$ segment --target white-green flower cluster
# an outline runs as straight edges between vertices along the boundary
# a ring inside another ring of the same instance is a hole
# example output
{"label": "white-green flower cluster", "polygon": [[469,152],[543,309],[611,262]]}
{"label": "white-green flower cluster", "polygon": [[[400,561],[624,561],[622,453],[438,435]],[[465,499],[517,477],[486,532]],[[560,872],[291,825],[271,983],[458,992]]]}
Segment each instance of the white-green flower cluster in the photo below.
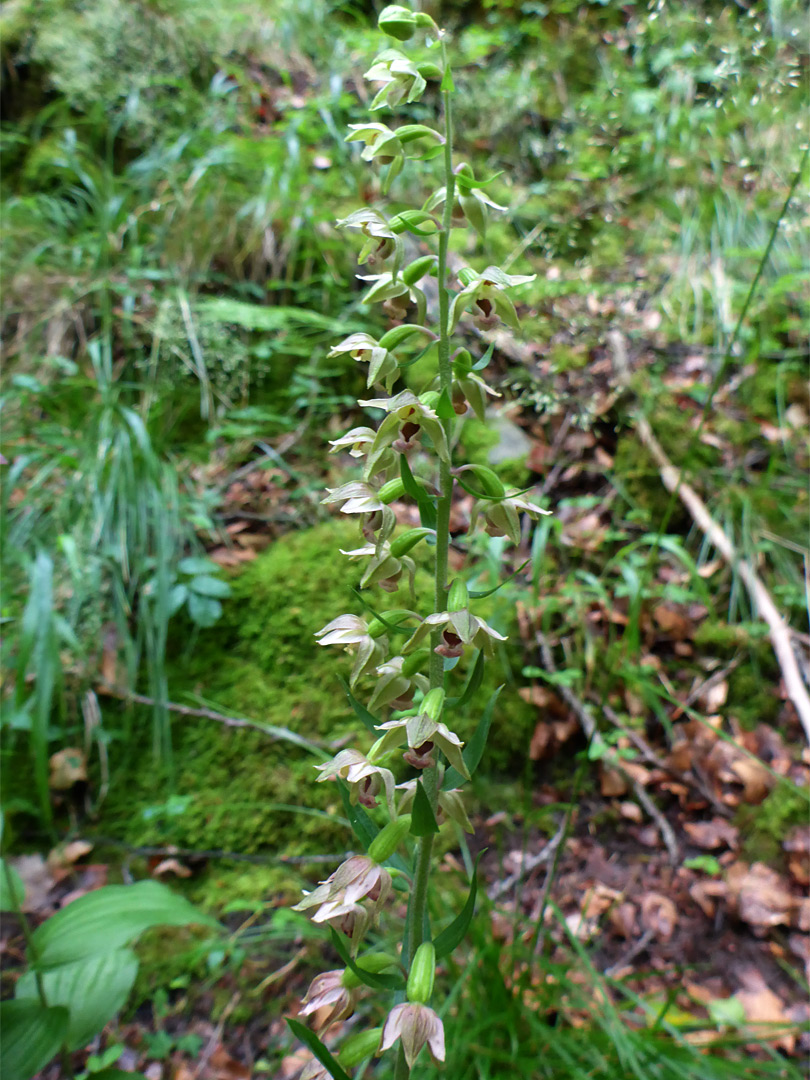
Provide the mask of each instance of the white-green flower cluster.
{"label": "white-green flower cluster", "polygon": [[[296,906],[344,938],[351,965],[316,977],[304,1001],[301,1016],[317,1016],[319,1036],[352,1014],[363,986],[357,972],[385,971],[406,992],[381,1028],[353,1035],[337,1055],[344,1071],[374,1054],[397,1049],[395,1080],[406,1078],[425,1047],[437,1063],[445,1058],[444,1027],[431,1006],[436,960],[433,943],[423,939],[433,833],[446,826],[472,831],[461,788],[478,760],[452,728],[468,693],[453,700],[446,697],[446,674],[464,657],[473,676],[504,636],[475,613],[464,581],[446,582],[450,507],[455,492],[474,494],[471,529],[482,519],[487,532],[521,543],[520,513],[533,518],[548,512],[517,492],[509,493],[488,467],[453,463],[458,425],[469,412],[485,420],[487,399],[498,395],[480,373],[487,361],[476,362],[464,346],[452,351],[449,338],[468,312],[479,329],[519,325],[511,292],[534,278],[511,275],[496,267],[462,269],[453,290],[446,265],[450,230],[470,226],[483,236],[488,212],[502,210],[467,164],[452,162],[451,83],[443,33],[427,15],[393,4],[380,13],[379,26],[398,43],[378,55],[364,76],[375,86],[369,122],[351,125],[346,141],[362,144],[361,159],[384,169],[383,193],[410,159],[444,158],[443,182],[420,207],[388,215],[379,207],[365,206],[339,221],[338,226],[364,239],[357,261],[373,267],[362,302],[380,306],[392,323],[382,336],[356,331],[333,346],[329,356],[348,356],[368,366],[366,384],[380,395],[358,400],[365,420],[331,442],[332,453],[344,453],[360,467],[354,478],[329,490],[323,501],[358,519],[363,541],[341,553],[359,567],[358,588],[394,593],[410,583],[409,607],[388,608],[374,591],[362,612],[340,614],[315,634],[320,646],[338,646],[353,655],[348,701],[371,730],[358,746],[341,746],[332,758],[316,766],[319,781],[337,783],[366,851],[352,854]],[[392,914],[395,887],[409,894],[408,936],[399,955],[361,952],[368,930]],[[437,611],[414,611],[414,547],[435,551]],[[444,133],[412,120],[410,106],[421,98],[431,80],[438,82],[445,106]],[[404,384],[404,371],[419,359],[437,361],[436,378],[420,393]],[[427,297],[439,293],[439,321],[429,319]],[[377,117],[384,110],[405,112],[404,123]],[[327,1067],[314,1062],[307,1076],[331,1076]],[[423,42],[405,52],[399,46],[424,34]],[[380,979],[367,982],[379,992]]]}

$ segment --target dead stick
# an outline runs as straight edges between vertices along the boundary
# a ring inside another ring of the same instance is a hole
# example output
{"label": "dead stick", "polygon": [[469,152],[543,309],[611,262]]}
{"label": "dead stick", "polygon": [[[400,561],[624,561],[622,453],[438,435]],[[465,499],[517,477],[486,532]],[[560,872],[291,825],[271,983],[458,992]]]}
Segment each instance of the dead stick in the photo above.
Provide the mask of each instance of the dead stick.
{"label": "dead stick", "polygon": [[[674,832],[669,823],[639,782],[627,772],[620,757],[606,743],[597,729],[596,721],[588,708],[568,687],[560,685],[555,687],[577,717],[589,741],[603,748],[602,758],[621,774],[633,790],[638,801],[656,826],[666,847],[673,865],[680,861],[680,851]],[[548,643],[545,637],[538,631],[536,635],[544,665],[550,674],[555,674],[557,669]]]}
{"label": "dead stick", "polygon": [[[728,564],[741,578],[761,619],[767,624],[773,648],[783,676],[788,696],[795,708],[809,743],[810,741],[810,700],[792,648],[790,628],[777,609],[767,589],[753,568],[737,551],[722,527],[714,521],[703,501],[694,489],[682,479],[681,472],[672,465],[654,434],[648,420],[638,409],[633,414],[638,435],[656,462],[662,482],[670,493],[677,493],[698,526]],[[626,380],[627,363],[625,342],[620,333],[615,332],[610,335],[616,369],[621,379]]]}

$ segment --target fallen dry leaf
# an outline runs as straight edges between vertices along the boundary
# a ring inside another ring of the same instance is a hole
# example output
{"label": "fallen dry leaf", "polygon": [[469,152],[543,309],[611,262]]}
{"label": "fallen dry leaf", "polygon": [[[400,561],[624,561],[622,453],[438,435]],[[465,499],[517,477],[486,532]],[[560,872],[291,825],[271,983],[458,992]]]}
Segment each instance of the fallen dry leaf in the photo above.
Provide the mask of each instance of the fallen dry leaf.
{"label": "fallen dry leaf", "polygon": [[708,918],[714,918],[716,911],[716,900],[727,896],[728,889],[724,881],[707,879],[697,881],[689,887],[689,893]]}
{"label": "fallen dry leaf", "polygon": [[47,901],[54,883],[54,879],[50,869],[41,854],[31,854],[16,857],[9,859],[9,863],[18,873],[25,887],[25,897],[21,907],[24,912],[34,914],[43,914],[50,911],[52,905]]}
{"label": "fallen dry leaf", "polygon": [[611,768],[602,764],[600,768],[600,790],[602,795],[609,798],[622,796],[628,792],[628,784],[626,778],[617,769]]}
{"label": "fallen dry leaf", "polygon": [[167,874],[172,874],[178,877],[187,878],[191,876],[192,872],[190,868],[182,863],[176,858],[166,858],[156,865],[152,871],[152,877],[160,877]]}
{"label": "fallen dry leaf", "polygon": [[697,846],[705,850],[715,850],[724,846],[735,849],[739,846],[739,830],[722,818],[715,818],[710,821],[702,822],[685,822],[683,827],[687,834]]}
{"label": "fallen dry leaf", "polygon": [[52,790],[59,791],[67,791],[80,781],[88,781],[85,756],[82,750],[77,748],[66,748],[52,755],[50,759],[50,773],[49,784]]}
{"label": "fallen dry leaf", "polygon": [[753,928],[756,936],[764,936],[768,928],[779,925],[789,925],[795,905],[795,900],[783,878],[765,864],[758,862],[749,867],[743,862],[737,862],[730,867],[727,874],[729,897],[735,903],[739,917]]}
{"label": "fallen dry leaf", "polygon": [[646,929],[652,930],[659,937],[665,940],[671,938],[677,924],[677,909],[672,900],[659,893],[651,892],[643,896],[641,902],[641,910],[642,922]]}
{"label": "fallen dry leaf", "polygon": [[775,1037],[774,1027],[785,1029],[792,1026],[785,1012],[785,1006],[781,999],[768,987],[761,972],[754,967],[744,968],[740,975],[744,988],[733,995],[742,1006],[749,1025],[756,1037],[772,1041],[773,1045],[783,1049],[790,1054],[795,1047],[796,1035],[791,1032],[782,1032]]}
{"label": "fallen dry leaf", "polygon": [[246,1065],[233,1058],[223,1046],[219,1045],[213,1052],[209,1060],[209,1066],[213,1080],[250,1080],[252,1070]]}

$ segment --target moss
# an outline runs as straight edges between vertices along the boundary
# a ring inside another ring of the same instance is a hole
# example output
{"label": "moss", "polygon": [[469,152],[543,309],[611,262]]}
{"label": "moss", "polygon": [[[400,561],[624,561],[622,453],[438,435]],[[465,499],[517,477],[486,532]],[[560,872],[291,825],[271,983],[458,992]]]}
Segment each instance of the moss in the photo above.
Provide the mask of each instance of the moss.
{"label": "moss", "polygon": [[772,866],[781,864],[784,860],[783,842],[787,834],[794,826],[806,824],[810,815],[810,803],[807,795],[788,782],[781,780],[759,806],[744,806],[738,811],[735,822],[741,830],[743,840],[742,857],[750,861],[762,861]]}
{"label": "moss", "polygon": [[[351,591],[359,575],[336,557],[337,548],[356,544],[356,524],[335,519],[324,526],[284,537],[232,579],[232,595],[217,628],[201,633],[189,658],[175,660],[169,687],[174,701],[193,694],[215,704],[222,713],[288,729],[299,735],[335,748],[355,739],[358,725],[337,680],[338,671],[348,675],[350,658],[315,644],[313,634],[339,613],[358,609]],[[173,718],[174,771],[143,767],[149,756],[145,718],[143,744],[115,774],[99,831],[140,845],[151,844],[250,853],[281,850],[292,855],[341,849],[347,841],[342,806],[334,785],[314,783],[314,756],[297,746],[254,729],[228,727],[206,718]],[[508,772],[522,759],[534,725],[534,710],[508,689],[500,695],[485,763],[488,770]],[[489,664],[485,680],[472,704],[453,720],[462,738],[469,737],[492,690],[512,677],[506,662]],[[497,595],[475,605],[475,611],[508,633],[512,608]],[[432,583],[425,569],[417,573],[417,607],[426,612],[432,607]],[[406,589],[390,598],[374,593],[372,603],[407,606]],[[228,872],[220,895],[232,887],[233,874]]]}

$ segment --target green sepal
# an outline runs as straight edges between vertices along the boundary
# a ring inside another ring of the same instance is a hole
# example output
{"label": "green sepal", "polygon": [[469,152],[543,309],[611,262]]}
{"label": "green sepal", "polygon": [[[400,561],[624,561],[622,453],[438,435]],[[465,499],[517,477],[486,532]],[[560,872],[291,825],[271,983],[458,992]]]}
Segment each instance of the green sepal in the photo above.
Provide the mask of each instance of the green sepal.
{"label": "green sepal", "polygon": [[[361,966],[361,959],[353,960],[337,932],[331,927],[331,937],[332,943],[344,965],[361,984],[376,988],[391,990],[401,990],[405,984],[405,979],[401,973],[393,974],[385,974],[381,972],[375,972],[368,967]],[[396,967],[398,962],[395,957],[387,957],[388,962],[385,966]]]}
{"label": "green sepal", "polygon": [[358,718],[369,731],[376,733],[377,726],[380,721],[354,697],[347,682],[342,676],[338,675],[338,678],[343,688],[349,702],[355,714]]}
{"label": "green sepal", "polygon": [[483,679],[484,669],[484,655],[482,650],[479,650],[474,664],[472,667],[466,683],[459,697],[451,699],[447,699],[445,705],[446,709],[451,709],[458,708],[466,704],[479,688]]}
{"label": "green sepal", "polygon": [[473,916],[477,892],[477,873],[478,865],[486,849],[484,849],[476,857],[470,882],[470,888],[467,900],[462,910],[450,924],[433,941],[437,961],[450,953],[462,942]]}
{"label": "green sepal", "polygon": [[[473,735],[464,748],[462,756],[471,778],[480,763],[487,742],[495,704],[502,689],[503,685],[494,691],[485,707],[481,717]],[[446,771],[442,786],[446,791],[461,787],[468,779],[452,767]]]}
{"label": "green sepal", "polygon": [[286,1021],[293,1033],[312,1053],[323,1066],[334,1080],[352,1080],[313,1031],[295,1019],[287,1017]]}
{"label": "green sepal", "polygon": [[479,371],[485,369],[490,362],[494,351],[494,343],[492,343],[481,358],[473,364],[471,371]]}
{"label": "green sepal", "polygon": [[502,588],[506,584],[515,577],[528,565],[531,560],[527,559],[511,574],[492,589],[480,591],[473,591],[469,594],[471,599],[482,599],[494,594]]}
{"label": "green sepal", "polygon": [[411,834],[417,837],[422,837],[438,833],[439,826],[427,795],[424,790],[420,777],[416,783],[411,819]]}
{"label": "green sepal", "polygon": [[432,62],[421,62],[416,65],[417,69],[424,79],[435,79],[442,75],[442,69]]}

